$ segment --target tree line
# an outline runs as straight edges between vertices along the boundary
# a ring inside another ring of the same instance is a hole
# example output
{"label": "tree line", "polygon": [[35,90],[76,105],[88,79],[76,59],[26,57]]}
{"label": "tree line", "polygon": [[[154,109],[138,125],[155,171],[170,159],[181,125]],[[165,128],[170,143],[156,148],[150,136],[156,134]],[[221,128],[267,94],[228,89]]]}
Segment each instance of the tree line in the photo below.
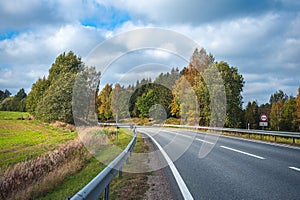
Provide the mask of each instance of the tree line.
{"label": "tree line", "polygon": [[16,95],[12,96],[10,91],[6,89],[5,91],[0,90],[0,110],[3,111],[14,111],[25,112],[26,110],[26,101],[27,95],[23,87],[22,89],[20,89]]}
{"label": "tree line", "polygon": [[170,72],[162,73],[153,80],[146,78],[139,80],[134,84],[126,86],[116,83],[115,85],[107,84],[99,92],[100,72],[96,72],[95,67],[86,67],[79,57],[75,55],[72,51],[60,54],[50,68],[48,77],[39,78],[32,86],[30,93],[26,95],[24,89],[20,90],[16,96],[10,97],[10,91],[0,91],[0,105],[13,105],[12,107],[4,107],[12,110],[27,111],[42,121],[50,122],[58,120],[69,123],[74,123],[74,116],[82,121],[86,121],[95,115],[99,121],[115,120],[117,116],[121,119],[136,118],[155,118],[163,120],[171,117],[181,119],[182,123],[206,126],[212,125],[217,126],[216,119],[223,117],[218,113],[214,113],[212,106],[216,98],[222,99],[223,97],[214,98],[213,92],[218,90],[219,85],[213,86],[211,80],[215,79],[211,66],[217,69],[223,81],[226,103],[224,111],[224,127],[247,128],[249,123],[251,129],[259,129],[259,116],[263,113],[269,115],[269,129],[276,130],[299,131],[300,113],[300,86],[297,97],[288,96],[281,90],[271,95],[269,103],[260,105],[255,101],[248,103],[245,109],[242,108],[243,98],[241,94],[244,86],[244,79],[236,67],[229,66],[226,61],[216,61],[212,54],[208,54],[204,48],[193,52],[189,64],[180,71],[178,68],[172,68]]}
{"label": "tree line", "polygon": [[269,128],[267,128],[271,130],[284,131],[300,131],[300,86],[298,89],[298,93],[296,97],[287,95],[281,90],[277,91],[270,96],[269,102],[261,105],[258,105],[257,101],[248,102],[245,111],[245,119],[249,126],[255,129],[259,129],[259,123],[260,119],[259,118],[261,114],[265,114],[270,117],[268,121],[269,123]]}
{"label": "tree line", "polygon": [[[242,127],[245,123],[240,119],[243,118],[242,99],[241,93],[244,85],[244,80],[241,74],[239,74],[236,67],[231,67],[225,61],[216,62],[213,56],[209,54],[203,48],[199,50],[195,49],[188,66],[184,67],[181,71],[173,68],[170,72],[162,73],[152,81],[150,78],[137,81],[135,85],[130,85],[126,87],[119,84],[114,85],[107,84],[101,91],[96,102],[98,108],[99,120],[103,121],[115,118],[117,114],[123,118],[132,117],[137,117],[142,118],[149,117],[150,113],[160,118],[164,116],[167,118],[172,117],[181,119],[184,124],[197,124],[205,126],[211,125],[214,119],[212,113],[211,102],[207,80],[214,79],[213,73],[208,73],[212,65],[218,69],[224,82],[224,86],[226,93],[226,99],[228,99],[224,113],[226,114],[225,119],[225,127]],[[118,105],[115,105],[114,101],[118,101]],[[209,76],[206,80],[202,77]],[[158,109],[158,113],[153,112]],[[209,90],[214,90],[214,87]]]}

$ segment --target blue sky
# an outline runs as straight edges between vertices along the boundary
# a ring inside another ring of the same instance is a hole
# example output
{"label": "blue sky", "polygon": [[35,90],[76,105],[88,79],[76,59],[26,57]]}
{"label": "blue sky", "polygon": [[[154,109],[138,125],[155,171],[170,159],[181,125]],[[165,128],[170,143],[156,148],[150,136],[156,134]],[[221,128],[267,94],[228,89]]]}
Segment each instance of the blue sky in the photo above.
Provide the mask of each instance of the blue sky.
{"label": "blue sky", "polygon": [[[245,102],[257,100],[259,104],[267,102],[271,94],[280,89],[284,91],[289,95],[296,95],[300,82],[300,4],[298,0],[209,0],[193,0],[189,1],[181,0],[153,0],[149,1],[123,0],[67,0],[63,1],[55,0],[2,0],[0,4],[0,90],[8,89],[14,94],[22,87],[28,92],[38,77],[47,76],[49,69],[57,56],[62,52],[72,50],[84,60],[95,47],[105,40],[123,32],[143,27],[153,27],[166,28],[188,36],[214,55],[217,61],[225,60],[232,66],[236,66],[242,74],[246,82],[243,94]],[[184,62],[174,63],[175,58],[157,53],[152,53],[153,60],[163,64],[184,67]],[[113,82],[115,75],[105,77],[104,81]],[[152,72],[148,68],[149,76],[160,72],[154,67]],[[131,70],[123,67],[125,72]],[[118,74],[120,70],[116,70],[114,74]],[[144,52],[148,57],[150,52]]]}

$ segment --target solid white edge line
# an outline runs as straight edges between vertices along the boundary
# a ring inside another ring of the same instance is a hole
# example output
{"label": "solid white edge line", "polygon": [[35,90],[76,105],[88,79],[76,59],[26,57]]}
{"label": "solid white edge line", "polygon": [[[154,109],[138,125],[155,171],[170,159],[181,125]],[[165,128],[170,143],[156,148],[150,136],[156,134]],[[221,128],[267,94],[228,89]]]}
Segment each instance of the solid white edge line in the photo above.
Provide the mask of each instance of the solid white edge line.
{"label": "solid white edge line", "polygon": [[192,196],[185,183],[178,171],[176,167],[172,161],[164,150],[156,140],[149,134],[145,132],[142,132],[145,134],[152,140],[159,149],[167,162],[172,172],[177,183],[182,194],[184,198],[184,199],[189,200],[193,200],[194,198]]}
{"label": "solid white edge line", "polygon": [[235,149],[229,147],[223,146],[219,146],[222,148],[230,150],[236,152],[246,155],[254,157],[260,159],[266,159],[264,158],[260,156],[259,156],[249,153]]}
{"label": "solid white edge line", "polygon": [[300,168],[292,167],[288,167],[293,170],[298,171],[300,172]]}

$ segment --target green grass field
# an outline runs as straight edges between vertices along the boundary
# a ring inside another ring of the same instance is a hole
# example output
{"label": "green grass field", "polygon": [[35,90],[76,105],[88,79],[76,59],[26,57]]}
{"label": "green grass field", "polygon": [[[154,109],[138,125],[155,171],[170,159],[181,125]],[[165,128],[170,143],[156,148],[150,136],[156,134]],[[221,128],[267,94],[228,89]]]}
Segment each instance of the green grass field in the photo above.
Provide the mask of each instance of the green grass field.
{"label": "green grass field", "polygon": [[0,120],[15,120],[21,117],[25,118],[31,115],[27,112],[20,112],[4,111],[0,111]]}
{"label": "green grass field", "polygon": [[18,162],[37,157],[48,151],[53,150],[60,144],[73,139],[77,137],[77,133],[66,130],[63,130],[41,122],[36,120],[17,120],[18,117],[26,116],[30,115],[28,113],[12,112],[0,112],[0,175],[6,170],[6,168]]}

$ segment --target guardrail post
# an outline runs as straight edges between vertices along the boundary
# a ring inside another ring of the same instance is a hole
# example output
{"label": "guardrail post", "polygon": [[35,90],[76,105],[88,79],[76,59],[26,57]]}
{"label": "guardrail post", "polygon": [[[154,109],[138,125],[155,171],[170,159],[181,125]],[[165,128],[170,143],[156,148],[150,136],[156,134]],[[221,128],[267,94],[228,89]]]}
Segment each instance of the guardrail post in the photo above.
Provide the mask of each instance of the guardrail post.
{"label": "guardrail post", "polygon": [[109,198],[109,183],[105,189],[104,194],[104,200],[108,200]]}
{"label": "guardrail post", "polygon": [[122,178],[122,165],[119,169],[119,178]]}
{"label": "guardrail post", "polygon": [[293,144],[295,144],[295,137],[291,138],[293,139]]}

